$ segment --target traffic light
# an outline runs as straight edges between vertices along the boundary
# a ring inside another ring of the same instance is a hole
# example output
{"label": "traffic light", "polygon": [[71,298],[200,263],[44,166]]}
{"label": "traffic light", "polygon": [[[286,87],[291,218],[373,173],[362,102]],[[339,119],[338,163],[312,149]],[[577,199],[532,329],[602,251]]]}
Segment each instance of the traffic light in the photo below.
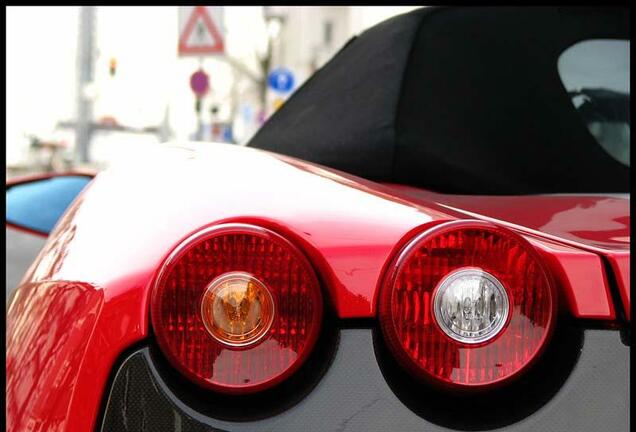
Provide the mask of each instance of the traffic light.
{"label": "traffic light", "polygon": [[113,77],[116,73],[117,62],[115,58],[111,58],[109,62],[109,72],[111,77]]}

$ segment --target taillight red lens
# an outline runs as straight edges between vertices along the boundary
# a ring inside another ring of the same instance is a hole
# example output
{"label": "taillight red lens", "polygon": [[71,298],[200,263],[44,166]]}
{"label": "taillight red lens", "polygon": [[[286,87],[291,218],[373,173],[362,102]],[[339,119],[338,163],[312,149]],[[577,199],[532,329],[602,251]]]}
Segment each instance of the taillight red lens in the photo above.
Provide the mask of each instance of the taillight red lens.
{"label": "taillight red lens", "polygon": [[510,231],[482,221],[456,221],[438,225],[419,235],[402,250],[391,266],[382,286],[379,306],[382,329],[388,344],[400,363],[413,374],[437,383],[453,387],[477,387],[490,385],[510,379],[536,359],[551,334],[556,312],[556,291],[538,253],[525,239]]}
{"label": "taillight red lens", "polygon": [[224,224],[205,229],[182,242],[167,259],[156,279],[151,300],[151,318],[158,342],[169,361],[186,376],[199,385],[226,393],[249,393],[269,388],[293,373],[309,355],[320,330],[322,314],[322,299],[318,282],[311,265],[300,251],[281,236],[267,229],[245,224]]}

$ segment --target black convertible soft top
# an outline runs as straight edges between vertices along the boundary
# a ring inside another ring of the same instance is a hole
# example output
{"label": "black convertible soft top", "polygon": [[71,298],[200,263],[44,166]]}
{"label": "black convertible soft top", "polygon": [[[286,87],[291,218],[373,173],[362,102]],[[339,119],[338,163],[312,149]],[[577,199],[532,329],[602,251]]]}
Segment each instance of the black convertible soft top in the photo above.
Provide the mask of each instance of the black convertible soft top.
{"label": "black convertible soft top", "polygon": [[407,184],[448,193],[481,194],[575,193],[629,192],[629,169],[604,151],[584,125],[559,77],[557,63],[560,54],[576,42],[588,39],[629,39],[629,10],[617,8],[545,8],[523,7],[463,8],[425,8],[392,18],[366,31],[352,40],[298,90],[269,120],[247,145],[300,158],[377,181]]}

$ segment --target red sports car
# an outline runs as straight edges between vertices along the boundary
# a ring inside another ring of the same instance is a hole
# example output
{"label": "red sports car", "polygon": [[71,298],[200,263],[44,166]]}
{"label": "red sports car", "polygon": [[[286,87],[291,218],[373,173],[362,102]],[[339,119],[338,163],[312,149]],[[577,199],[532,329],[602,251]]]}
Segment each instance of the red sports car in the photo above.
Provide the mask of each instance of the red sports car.
{"label": "red sports car", "polygon": [[[245,147],[189,143],[149,156],[145,165],[116,166],[97,175],[85,188],[86,177],[57,178],[24,180],[7,186],[7,222],[49,235],[46,245],[14,293],[7,311],[7,422],[9,431],[431,431],[456,430],[563,431],[626,431],[629,427],[630,264],[629,131],[629,12],[619,8],[426,8],[382,22],[351,41],[292,96]],[[50,198],[58,213],[44,214]]]}

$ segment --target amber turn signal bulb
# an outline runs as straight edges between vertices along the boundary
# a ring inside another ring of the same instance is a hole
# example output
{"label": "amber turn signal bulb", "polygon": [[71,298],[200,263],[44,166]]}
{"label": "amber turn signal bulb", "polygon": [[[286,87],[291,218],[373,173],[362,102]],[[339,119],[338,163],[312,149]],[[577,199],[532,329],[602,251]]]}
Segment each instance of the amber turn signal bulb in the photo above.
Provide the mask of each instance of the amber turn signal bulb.
{"label": "amber turn signal bulb", "polygon": [[237,347],[255,344],[270,330],[274,317],[274,302],[271,294],[264,284],[251,275],[243,272],[229,272],[218,277],[208,285],[204,293],[201,304],[201,312],[202,320],[207,330],[215,339],[224,344]]}

